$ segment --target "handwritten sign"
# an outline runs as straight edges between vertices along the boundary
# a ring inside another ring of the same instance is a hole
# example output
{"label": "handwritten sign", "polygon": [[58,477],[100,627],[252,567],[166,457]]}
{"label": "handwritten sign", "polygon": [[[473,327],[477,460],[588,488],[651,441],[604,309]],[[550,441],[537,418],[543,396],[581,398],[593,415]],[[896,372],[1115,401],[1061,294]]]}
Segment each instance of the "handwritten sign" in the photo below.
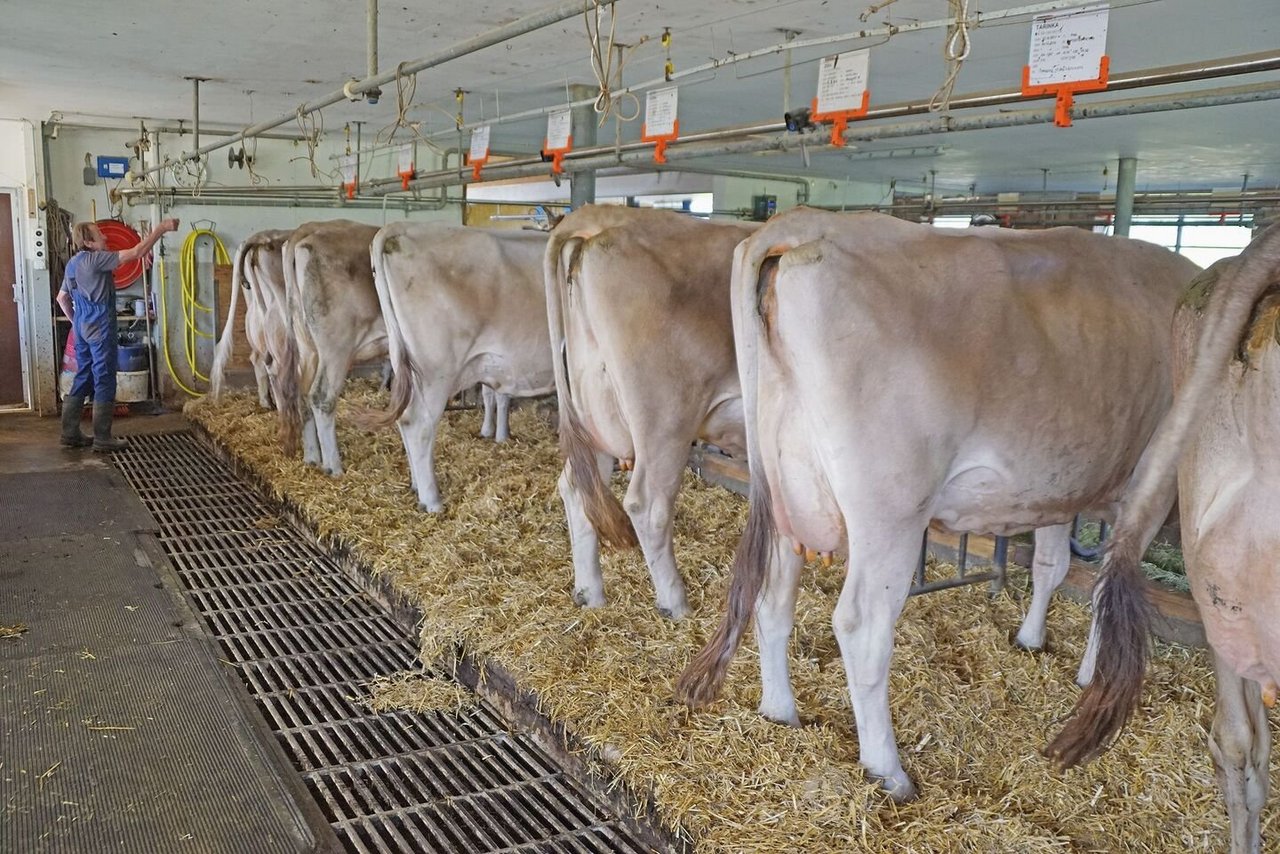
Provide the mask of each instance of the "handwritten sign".
{"label": "handwritten sign", "polygon": [[1105,4],[1067,12],[1047,14],[1035,17],[1032,28],[1029,62],[1030,76],[1028,82],[1032,87],[1094,79],[1099,77],[1101,60],[1105,53],[1109,9]]}
{"label": "handwritten sign", "polygon": [[645,123],[645,134],[650,137],[667,136],[674,134],[676,125],[678,101],[678,86],[648,91],[646,98]]}
{"label": "handwritten sign", "polygon": [[870,49],[863,49],[823,58],[819,67],[816,112],[820,114],[857,110],[862,106],[863,94],[867,88]]}
{"label": "handwritten sign", "polygon": [[572,129],[571,113],[569,109],[554,111],[548,115],[546,139],[546,147],[548,151],[564,149],[569,146]]}
{"label": "handwritten sign", "polygon": [[469,156],[472,161],[482,161],[488,157],[490,144],[489,144],[491,125],[483,125],[472,130],[470,141]]}
{"label": "handwritten sign", "polygon": [[347,154],[339,157],[339,166],[344,184],[351,185],[355,184],[357,179],[356,172],[358,160],[356,154]]}

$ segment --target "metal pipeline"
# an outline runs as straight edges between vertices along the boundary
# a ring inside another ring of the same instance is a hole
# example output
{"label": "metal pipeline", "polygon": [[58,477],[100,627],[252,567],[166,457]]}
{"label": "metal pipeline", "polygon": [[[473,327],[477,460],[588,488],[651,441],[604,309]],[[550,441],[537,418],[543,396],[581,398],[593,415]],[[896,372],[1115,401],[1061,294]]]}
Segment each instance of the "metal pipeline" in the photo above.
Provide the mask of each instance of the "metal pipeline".
{"label": "metal pipeline", "polygon": [[[583,0],[569,0],[555,7],[528,15],[504,26],[496,28],[433,56],[400,63],[395,70],[352,82],[314,102],[302,104],[294,111],[249,127],[220,142],[203,146],[182,154],[178,160],[191,160],[216,149],[256,135],[331,105],[378,88],[382,85],[393,82],[400,76],[413,74],[494,45],[583,13]],[[598,7],[611,6],[618,0],[592,0]],[[150,167],[144,175],[167,167],[168,163]]]}

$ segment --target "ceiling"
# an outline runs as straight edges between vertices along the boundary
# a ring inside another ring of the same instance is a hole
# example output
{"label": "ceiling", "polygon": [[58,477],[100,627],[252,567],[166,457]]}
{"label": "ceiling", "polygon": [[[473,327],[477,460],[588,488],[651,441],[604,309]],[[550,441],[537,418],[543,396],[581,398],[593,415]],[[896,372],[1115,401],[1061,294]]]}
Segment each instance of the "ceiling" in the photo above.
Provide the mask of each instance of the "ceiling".
{"label": "ceiling", "polygon": [[[70,121],[99,117],[191,120],[194,76],[208,78],[200,87],[200,121],[239,127],[286,114],[366,74],[366,5],[352,0],[168,2],[77,0],[0,0],[0,117],[47,121],[56,110]],[[699,158],[696,167],[877,182],[911,192],[932,185],[938,193],[1022,191],[1091,192],[1114,190],[1117,158],[1137,157],[1139,192],[1280,187],[1280,100],[1255,103],[1084,120],[1067,129],[1044,125],[929,134],[800,151]],[[764,0],[617,0],[613,40],[625,48],[624,86],[661,80],[667,53],[660,40],[665,27],[671,32],[670,58],[677,73],[783,42],[788,31],[800,40],[950,17],[948,0]],[[944,80],[943,27],[792,50],[789,63],[781,52],[691,75],[679,81],[681,134],[780,121],[786,104],[801,105],[814,97],[820,56],[871,46],[870,105],[929,101]],[[406,117],[447,145],[454,144],[455,89],[463,88],[467,123],[565,103],[569,84],[595,84],[583,14],[568,19],[421,72]],[[1280,47],[1280,4],[1273,0],[1114,0],[1106,42],[1113,76],[1168,65],[1221,59]],[[378,4],[380,69],[438,54],[493,29],[557,4],[545,2],[383,0]],[[971,51],[958,76],[954,95],[1017,88],[1029,49],[1032,15],[1024,14],[971,29]],[[357,119],[376,131],[396,121],[396,91],[391,84],[378,105],[341,102],[322,111],[329,132]],[[1275,71],[1154,89],[1080,95],[1079,104],[1280,80]],[[534,153],[543,141],[546,119],[494,125],[494,151]],[[611,118],[598,131],[600,141],[637,139],[640,121],[620,123]],[[970,14],[1027,6],[1012,0],[967,0]],[[954,112],[958,117],[1048,105],[1039,102]],[[611,14],[601,15],[607,39]]]}

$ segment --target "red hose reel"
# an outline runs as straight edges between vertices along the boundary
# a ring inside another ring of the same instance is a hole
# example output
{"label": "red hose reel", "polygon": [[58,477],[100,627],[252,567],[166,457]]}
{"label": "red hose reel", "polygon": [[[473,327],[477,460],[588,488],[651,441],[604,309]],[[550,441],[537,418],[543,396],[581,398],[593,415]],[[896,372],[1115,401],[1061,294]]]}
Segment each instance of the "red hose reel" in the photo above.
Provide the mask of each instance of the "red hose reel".
{"label": "red hose reel", "polygon": [[[141,242],[141,238],[135,230],[123,222],[113,219],[103,219],[96,222],[106,240],[107,250],[117,252],[134,247]],[[134,283],[142,274],[144,267],[142,258],[121,262],[113,272],[113,279],[116,290],[124,289]]]}

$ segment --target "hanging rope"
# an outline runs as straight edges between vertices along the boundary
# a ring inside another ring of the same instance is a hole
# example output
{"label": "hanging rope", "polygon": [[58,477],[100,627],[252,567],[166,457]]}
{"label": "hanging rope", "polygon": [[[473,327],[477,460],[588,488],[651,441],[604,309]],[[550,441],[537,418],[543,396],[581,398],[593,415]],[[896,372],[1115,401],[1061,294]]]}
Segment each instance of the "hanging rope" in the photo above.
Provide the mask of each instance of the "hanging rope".
{"label": "hanging rope", "polygon": [[971,44],[969,34],[968,7],[970,0],[948,0],[955,21],[944,44],[944,57],[948,70],[946,79],[927,105],[931,113],[949,109],[950,99],[963,64],[970,54]]}
{"label": "hanging rope", "polygon": [[[592,9],[584,9],[584,18],[590,50],[590,63],[597,82],[599,91],[593,107],[599,118],[598,126],[602,126],[611,114],[621,122],[633,121],[639,117],[641,110],[638,98],[631,92],[615,97],[612,92],[614,86],[621,87],[622,70],[631,53],[650,37],[644,36],[634,46],[615,45],[616,14],[610,8],[610,29],[607,42],[602,47],[600,34],[602,9],[598,3],[592,3]],[[634,113],[629,116],[622,116],[618,110],[622,97],[629,97],[634,104]]]}

